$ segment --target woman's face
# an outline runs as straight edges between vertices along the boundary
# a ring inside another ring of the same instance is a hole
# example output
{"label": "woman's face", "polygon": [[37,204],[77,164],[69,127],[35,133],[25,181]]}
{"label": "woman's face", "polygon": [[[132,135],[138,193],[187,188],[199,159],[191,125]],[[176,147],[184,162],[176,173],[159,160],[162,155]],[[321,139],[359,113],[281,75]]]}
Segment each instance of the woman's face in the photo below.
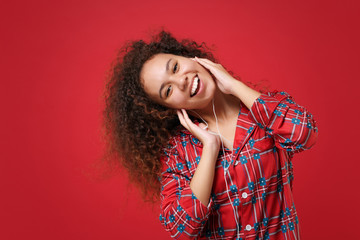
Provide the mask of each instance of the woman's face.
{"label": "woman's face", "polygon": [[202,109],[206,107],[210,104],[215,92],[216,84],[207,69],[189,58],[170,54],[159,53],[147,61],[143,66],[140,76],[145,92],[149,95],[152,100],[164,106],[175,109]]}

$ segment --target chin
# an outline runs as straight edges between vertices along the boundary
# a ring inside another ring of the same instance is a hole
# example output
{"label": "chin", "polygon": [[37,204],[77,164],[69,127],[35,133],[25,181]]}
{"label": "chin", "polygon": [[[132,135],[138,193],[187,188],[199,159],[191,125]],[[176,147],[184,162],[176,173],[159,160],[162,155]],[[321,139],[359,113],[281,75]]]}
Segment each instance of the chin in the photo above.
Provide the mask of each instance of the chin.
{"label": "chin", "polygon": [[210,99],[206,99],[206,101],[200,102],[202,103],[198,105],[197,109],[204,109],[210,106],[211,104],[212,106],[212,98]]}

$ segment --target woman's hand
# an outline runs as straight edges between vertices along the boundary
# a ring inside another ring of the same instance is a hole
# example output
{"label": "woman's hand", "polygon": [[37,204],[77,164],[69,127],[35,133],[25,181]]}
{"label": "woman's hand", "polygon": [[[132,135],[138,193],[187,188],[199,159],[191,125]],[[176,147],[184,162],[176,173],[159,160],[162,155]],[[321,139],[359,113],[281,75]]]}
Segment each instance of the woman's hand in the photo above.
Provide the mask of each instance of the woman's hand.
{"label": "woman's hand", "polygon": [[192,121],[189,117],[185,109],[180,109],[182,110],[177,110],[177,114],[179,118],[181,124],[188,130],[197,138],[201,141],[204,146],[208,146],[217,151],[219,151],[220,145],[220,137],[217,135],[211,134],[206,128],[205,130],[206,125],[203,123],[199,123],[199,126],[198,126],[192,122]]}
{"label": "woman's hand", "polygon": [[196,58],[191,58],[196,61],[211,72],[214,75],[216,83],[218,87],[223,93],[228,94],[233,94],[234,84],[239,81],[237,80],[231,76],[221,64],[219,64],[212,62],[212,61],[205,58],[200,58],[194,57]]}

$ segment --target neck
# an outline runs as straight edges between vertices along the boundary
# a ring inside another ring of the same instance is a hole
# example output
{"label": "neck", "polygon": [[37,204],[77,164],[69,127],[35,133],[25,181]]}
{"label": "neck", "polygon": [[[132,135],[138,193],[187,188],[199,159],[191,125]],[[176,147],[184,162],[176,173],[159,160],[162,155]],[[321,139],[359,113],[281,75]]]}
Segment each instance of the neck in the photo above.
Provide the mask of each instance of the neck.
{"label": "neck", "polygon": [[197,112],[195,113],[191,111],[189,113],[195,117],[199,118],[198,114],[211,126],[215,126],[216,122],[213,109],[213,104],[214,102],[215,111],[217,118],[219,124],[225,123],[234,117],[234,113],[237,116],[240,106],[240,100],[236,97],[232,95],[222,93],[217,87],[214,96],[213,101],[210,102],[208,106],[202,109],[197,109],[193,111]]}

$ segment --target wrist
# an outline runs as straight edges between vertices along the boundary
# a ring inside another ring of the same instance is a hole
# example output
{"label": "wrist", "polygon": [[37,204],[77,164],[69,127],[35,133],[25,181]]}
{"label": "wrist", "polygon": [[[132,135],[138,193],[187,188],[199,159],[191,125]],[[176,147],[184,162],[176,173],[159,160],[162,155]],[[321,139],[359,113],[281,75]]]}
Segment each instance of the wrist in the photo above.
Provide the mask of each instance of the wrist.
{"label": "wrist", "polygon": [[244,83],[239,80],[234,79],[234,81],[232,85],[233,87],[231,89],[231,93],[234,97],[235,96],[239,98],[240,97],[240,93],[243,92],[245,87],[247,87]]}
{"label": "wrist", "polygon": [[232,95],[238,98],[242,102],[245,104],[248,109],[250,109],[257,98],[260,97],[261,93],[243,83],[244,82],[239,81],[238,82],[234,84],[234,88],[232,90]]}
{"label": "wrist", "polygon": [[209,143],[204,143],[203,148],[203,152],[207,152],[211,154],[213,154],[217,156],[219,152],[220,146],[221,145],[217,142],[207,142]]}

